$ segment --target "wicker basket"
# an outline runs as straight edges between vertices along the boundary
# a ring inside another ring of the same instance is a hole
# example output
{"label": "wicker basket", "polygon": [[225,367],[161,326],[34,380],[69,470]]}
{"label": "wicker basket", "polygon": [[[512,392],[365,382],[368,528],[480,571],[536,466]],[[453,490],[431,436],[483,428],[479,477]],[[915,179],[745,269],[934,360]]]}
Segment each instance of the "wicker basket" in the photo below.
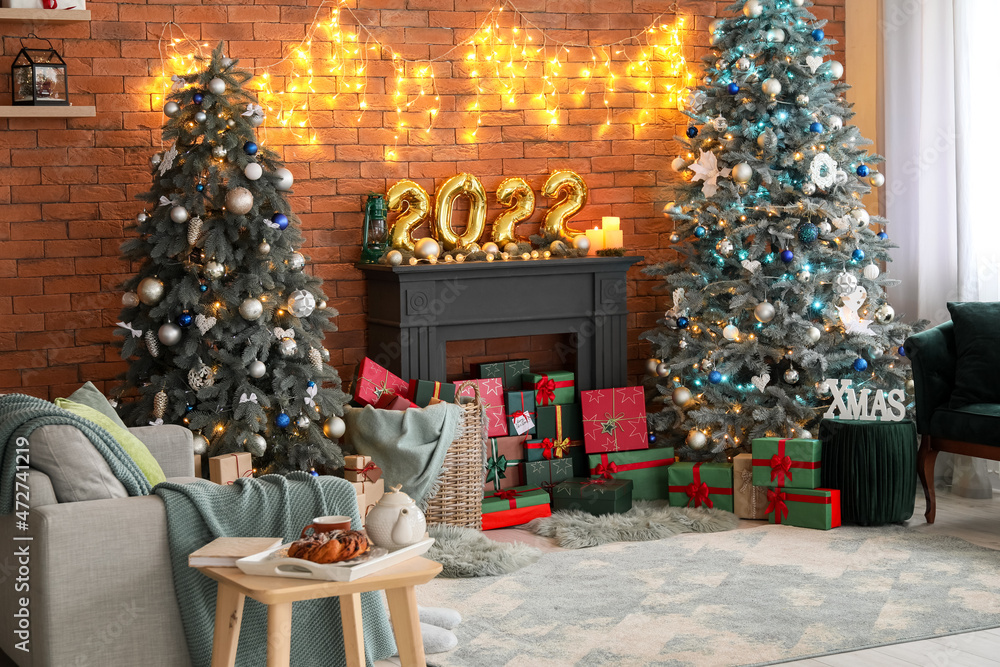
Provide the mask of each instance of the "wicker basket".
{"label": "wicker basket", "polygon": [[[428,503],[425,512],[428,525],[437,523],[481,529],[482,505],[484,484],[485,444],[485,412],[477,383],[465,382],[456,389],[456,401],[463,410],[462,421],[444,459],[441,475],[438,480],[440,490]],[[475,398],[460,396],[465,387],[473,387]]]}

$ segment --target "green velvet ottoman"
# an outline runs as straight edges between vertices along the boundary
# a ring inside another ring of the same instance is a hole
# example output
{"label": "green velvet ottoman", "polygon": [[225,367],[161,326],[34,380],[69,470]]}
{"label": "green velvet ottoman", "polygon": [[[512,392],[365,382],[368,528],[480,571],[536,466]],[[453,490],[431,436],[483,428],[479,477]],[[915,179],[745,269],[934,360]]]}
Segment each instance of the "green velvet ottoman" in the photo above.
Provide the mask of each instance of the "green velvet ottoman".
{"label": "green velvet ottoman", "polygon": [[821,487],[841,490],[841,518],[844,524],[875,525],[903,522],[911,517],[914,509],[917,477],[917,454],[918,442],[915,424],[912,420],[874,422],[870,421],[822,420],[818,434],[822,445]]}

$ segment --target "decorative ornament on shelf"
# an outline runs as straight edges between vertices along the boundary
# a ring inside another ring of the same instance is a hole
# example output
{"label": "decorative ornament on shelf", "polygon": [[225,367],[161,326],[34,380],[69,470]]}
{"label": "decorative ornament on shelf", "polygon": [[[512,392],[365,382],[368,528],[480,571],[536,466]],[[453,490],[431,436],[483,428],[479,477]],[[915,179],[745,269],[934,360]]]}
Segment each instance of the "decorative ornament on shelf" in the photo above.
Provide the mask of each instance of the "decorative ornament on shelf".
{"label": "decorative ornament on shelf", "polygon": [[430,237],[425,237],[417,241],[414,248],[414,256],[418,259],[429,259],[432,257],[437,258],[441,253],[441,247],[436,240]]}
{"label": "decorative ornament on shelf", "polygon": [[[905,418],[906,413],[904,389],[894,389],[886,392],[882,389],[873,390],[868,387],[856,393],[851,379],[828,379],[824,381],[827,391],[831,393],[833,399],[827,411],[823,416],[826,419],[836,419],[870,421],[900,421]],[[867,364],[860,356],[855,362],[855,369],[861,371],[867,369]],[[857,369],[858,362],[862,362],[865,368]]]}
{"label": "decorative ornament on shelf", "polygon": [[210,367],[202,362],[201,358],[198,358],[197,363],[188,373],[187,378],[189,386],[196,392],[203,388],[213,386],[215,377],[215,371]]}
{"label": "decorative ornament on shelf", "polygon": [[398,250],[394,249],[388,252],[385,256],[385,263],[391,266],[398,266],[402,263],[403,257],[402,253]]}
{"label": "decorative ornament on shelf", "polygon": [[569,169],[552,171],[543,186],[541,192],[542,196],[553,199],[564,193],[564,198],[553,205],[546,214],[541,225],[541,231],[547,235],[570,239],[578,238],[583,232],[568,227],[568,221],[585,206],[588,200],[589,192],[586,182],[580,175]]}
{"label": "decorative ornament on shelf", "polygon": [[497,255],[500,247],[512,242],[516,243],[520,240],[515,227],[523,221],[530,218],[535,209],[535,196],[530,186],[522,177],[504,179],[497,188],[496,193],[497,202],[506,209],[494,221],[491,233],[492,242],[483,245],[483,251]]}
{"label": "decorative ornament on shelf", "polygon": [[415,242],[411,233],[422,224],[431,210],[430,197],[424,188],[411,180],[404,180],[396,183],[388,189],[385,197],[388,210],[400,212],[393,225],[391,235],[391,247],[410,250],[414,250]]}
{"label": "decorative ornament on shelf", "polygon": [[[434,220],[436,236],[446,250],[460,248],[478,240],[483,234],[487,209],[487,199],[485,190],[481,182],[474,174],[462,173],[448,179],[440,186],[435,194]],[[469,211],[465,230],[461,235],[455,232],[452,223],[453,212],[455,201],[459,196],[466,196],[469,200]]]}

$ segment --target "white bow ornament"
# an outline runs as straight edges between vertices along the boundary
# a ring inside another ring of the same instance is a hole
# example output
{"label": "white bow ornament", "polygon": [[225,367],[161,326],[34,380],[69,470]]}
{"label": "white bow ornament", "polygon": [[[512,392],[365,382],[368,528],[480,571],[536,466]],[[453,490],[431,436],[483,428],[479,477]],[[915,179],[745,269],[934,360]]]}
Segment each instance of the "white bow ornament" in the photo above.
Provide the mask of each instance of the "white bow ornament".
{"label": "white bow ornament", "polygon": [[130,331],[133,337],[138,338],[142,336],[142,331],[132,327],[132,322],[126,323],[121,321],[116,323],[120,327]]}

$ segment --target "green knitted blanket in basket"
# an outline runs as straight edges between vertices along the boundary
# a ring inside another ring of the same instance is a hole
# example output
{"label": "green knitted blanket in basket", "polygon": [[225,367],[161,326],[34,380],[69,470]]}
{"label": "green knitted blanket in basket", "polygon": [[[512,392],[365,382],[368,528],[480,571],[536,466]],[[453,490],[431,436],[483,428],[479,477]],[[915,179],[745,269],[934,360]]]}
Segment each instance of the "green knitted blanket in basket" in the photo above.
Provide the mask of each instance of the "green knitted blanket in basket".
{"label": "green knitted blanket in basket", "polygon": [[130,496],[148,495],[151,489],[150,484],[137,465],[121,446],[107,431],[96,424],[42,399],[21,394],[0,395],[0,516],[14,512],[14,502],[19,470],[26,473],[25,458],[18,459],[18,449],[27,450],[30,458],[29,437],[36,429],[48,425],[68,425],[79,429],[89,440],[106,461],[111,471],[122,484]]}
{"label": "green knitted blanket in basket", "polygon": [[[240,478],[231,485],[161,483],[153,489],[166,506],[170,554],[175,588],[193,667],[206,667],[210,665],[217,583],[188,565],[188,555],[219,536],[281,537],[285,543],[298,539],[301,528],[317,516],[334,515],[351,516],[354,529],[361,529],[355,490],[346,480],[330,477],[314,477],[304,472],[293,472],[286,476],[268,475],[258,478]],[[339,599],[333,598],[293,603],[291,647],[291,666],[334,667],[345,664]],[[396,650],[386,610],[379,593],[362,593],[362,613],[367,664],[393,655]],[[264,666],[267,649],[267,607],[247,597],[245,602],[236,663],[238,667]]]}

